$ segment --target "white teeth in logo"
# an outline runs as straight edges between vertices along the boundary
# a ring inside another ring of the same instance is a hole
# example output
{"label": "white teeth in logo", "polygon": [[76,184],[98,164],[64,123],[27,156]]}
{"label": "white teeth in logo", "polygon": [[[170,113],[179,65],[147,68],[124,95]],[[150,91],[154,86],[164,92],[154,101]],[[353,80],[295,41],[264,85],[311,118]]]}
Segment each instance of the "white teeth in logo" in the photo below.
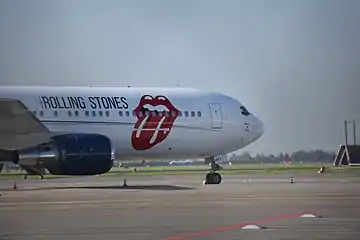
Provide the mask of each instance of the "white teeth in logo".
{"label": "white teeth in logo", "polygon": [[169,110],[166,106],[162,105],[153,106],[149,104],[145,104],[143,107],[148,109],[150,111],[159,111],[157,112],[169,111]]}

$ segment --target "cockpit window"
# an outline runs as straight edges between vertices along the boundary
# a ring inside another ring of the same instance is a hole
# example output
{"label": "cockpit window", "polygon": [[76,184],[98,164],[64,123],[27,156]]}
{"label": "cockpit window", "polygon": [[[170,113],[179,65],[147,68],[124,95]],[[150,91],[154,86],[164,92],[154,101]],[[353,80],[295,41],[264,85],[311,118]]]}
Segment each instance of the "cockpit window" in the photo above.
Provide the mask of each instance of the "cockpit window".
{"label": "cockpit window", "polygon": [[240,106],[240,108],[242,115],[249,116],[250,114],[250,113],[246,108],[245,106]]}

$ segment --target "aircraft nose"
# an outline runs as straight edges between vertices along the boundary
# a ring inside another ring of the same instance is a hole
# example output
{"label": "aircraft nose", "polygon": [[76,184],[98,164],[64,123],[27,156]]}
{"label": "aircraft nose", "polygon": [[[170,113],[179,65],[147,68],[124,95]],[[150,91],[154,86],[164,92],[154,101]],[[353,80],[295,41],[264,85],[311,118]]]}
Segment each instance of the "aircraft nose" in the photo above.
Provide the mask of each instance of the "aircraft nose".
{"label": "aircraft nose", "polygon": [[254,117],[254,129],[253,127],[255,136],[256,140],[257,139],[261,137],[264,133],[264,126],[263,122],[259,119],[260,118]]}

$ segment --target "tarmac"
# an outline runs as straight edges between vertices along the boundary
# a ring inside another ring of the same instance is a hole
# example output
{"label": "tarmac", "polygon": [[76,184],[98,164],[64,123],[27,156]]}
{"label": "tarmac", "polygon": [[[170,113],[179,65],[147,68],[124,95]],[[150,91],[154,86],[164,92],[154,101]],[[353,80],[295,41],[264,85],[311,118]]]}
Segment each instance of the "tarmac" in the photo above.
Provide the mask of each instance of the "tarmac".
{"label": "tarmac", "polygon": [[33,179],[21,180],[16,182],[17,189],[12,189],[14,182],[2,180],[0,186],[0,240],[29,239],[102,239],[148,240],[217,239],[231,240],[236,239],[282,239],[286,240],[301,239],[358,239],[360,235],[360,176],[353,174],[342,174],[334,175],[326,174],[294,175],[294,183],[290,183],[290,175],[273,176],[257,175],[239,175],[235,176],[223,175],[223,182],[219,185],[202,185],[203,176],[135,176],[127,179],[128,187],[122,187],[123,179],[112,177],[81,177],[37,180]]}

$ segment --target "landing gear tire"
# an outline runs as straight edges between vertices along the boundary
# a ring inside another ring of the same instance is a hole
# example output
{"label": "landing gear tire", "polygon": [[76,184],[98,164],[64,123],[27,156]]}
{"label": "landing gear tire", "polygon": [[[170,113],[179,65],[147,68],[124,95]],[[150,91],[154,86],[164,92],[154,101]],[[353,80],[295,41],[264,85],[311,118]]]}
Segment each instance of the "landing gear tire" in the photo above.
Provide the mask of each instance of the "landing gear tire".
{"label": "landing gear tire", "polygon": [[206,175],[205,184],[219,184],[221,183],[222,179],[221,175],[218,173],[212,172],[214,173],[209,173]]}
{"label": "landing gear tire", "polygon": [[219,173],[215,173],[217,172],[215,171],[222,170],[222,167],[218,165],[215,161],[214,157],[208,157],[210,158],[205,158],[205,163],[207,163],[209,164],[211,168],[210,169],[210,173],[206,174],[205,181],[202,183],[206,185],[209,184],[220,184],[222,180],[222,178],[220,174]]}

